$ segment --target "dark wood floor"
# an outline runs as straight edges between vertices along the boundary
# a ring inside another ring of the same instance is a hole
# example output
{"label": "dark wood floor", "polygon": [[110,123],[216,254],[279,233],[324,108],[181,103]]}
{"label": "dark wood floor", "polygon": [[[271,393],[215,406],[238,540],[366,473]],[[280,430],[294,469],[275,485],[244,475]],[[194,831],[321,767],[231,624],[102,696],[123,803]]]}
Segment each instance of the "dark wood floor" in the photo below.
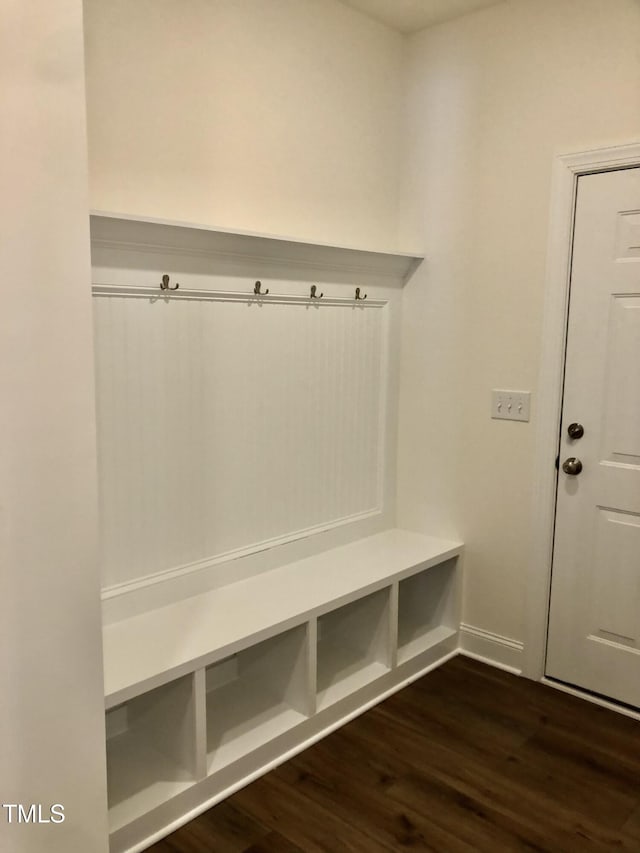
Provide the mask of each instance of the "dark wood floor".
{"label": "dark wood floor", "polygon": [[326,853],[396,851],[406,849],[444,853],[516,851],[626,851],[640,853],[640,723],[542,685],[514,676],[458,656],[150,848],[155,853]]}

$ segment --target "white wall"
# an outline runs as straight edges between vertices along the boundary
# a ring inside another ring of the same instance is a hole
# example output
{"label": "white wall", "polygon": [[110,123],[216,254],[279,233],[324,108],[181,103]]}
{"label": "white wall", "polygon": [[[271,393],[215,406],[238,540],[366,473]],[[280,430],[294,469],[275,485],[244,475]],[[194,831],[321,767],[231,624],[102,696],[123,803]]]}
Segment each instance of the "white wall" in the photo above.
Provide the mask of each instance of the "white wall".
{"label": "white wall", "polygon": [[[533,468],[551,172],[554,155],[640,139],[640,5],[633,0],[513,0],[415,35],[409,40],[401,240],[424,245],[429,260],[405,289],[400,430],[399,501],[401,522],[419,529],[460,535],[467,544],[464,622],[515,639],[524,639],[525,573],[529,556]],[[532,389],[532,419],[529,425],[489,420],[490,388]]]}
{"label": "white wall", "polygon": [[[513,0],[419,33],[407,40],[332,0],[112,0],[86,0],[91,192],[92,207],[290,235],[313,240],[383,246],[423,246],[429,258],[405,290],[399,505],[402,524],[464,539],[468,543],[465,621],[479,628],[517,639],[524,637],[525,570],[529,556],[534,443],[551,170],[554,154],[637,139],[640,135],[640,7],[636,0]],[[533,390],[533,420],[527,425],[490,421],[489,400],[493,386]],[[403,146],[399,145],[402,61],[405,67]]]}
{"label": "white wall", "polygon": [[[213,3],[194,0],[88,0],[88,41],[93,206],[331,241],[388,246],[395,244],[397,169],[404,163],[400,242],[425,245],[430,260],[407,287],[404,331],[399,493],[402,523],[421,529],[462,536],[468,544],[465,621],[488,631],[522,639],[543,293],[551,166],[553,154],[640,138],[640,9],[636,0],[516,0],[416,35],[408,41],[405,152],[400,157],[398,127],[401,38],[330,0],[241,0]],[[76,0],[50,0],[49,4],[11,0],[3,6],[2,252],[4,289],[0,319],[0,556],[4,583],[0,641],[8,683],[2,693],[2,801],[66,805],[63,825],[11,826],[0,813],[1,847],[22,853],[102,851],[106,837],[98,594],[93,382],[80,9]],[[488,415],[491,387],[531,388],[534,392],[533,421],[528,425],[493,422]]]}
{"label": "white wall", "polygon": [[333,0],[110,0],[85,0],[91,207],[343,244],[394,248],[396,238],[402,36]]}
{"label": "white wall", "polygon": [[0,267],[3,281],[0,314],[0,570],[2,581],[0,632],[2,683],[0,713],[2,803],[42,804],[42,819],[49,818],[51,804],[63,804],[66,818],[61,824],[8,823],[9,810],[0,808],[0,849],[17,853],[100,853],[107,850],[103,696],[96,535],[96,474],[91,307],[88,240],[86,148],[81,9],[80,0],[9,0],[3,3],[0,27],[2,49],[0,163]]}

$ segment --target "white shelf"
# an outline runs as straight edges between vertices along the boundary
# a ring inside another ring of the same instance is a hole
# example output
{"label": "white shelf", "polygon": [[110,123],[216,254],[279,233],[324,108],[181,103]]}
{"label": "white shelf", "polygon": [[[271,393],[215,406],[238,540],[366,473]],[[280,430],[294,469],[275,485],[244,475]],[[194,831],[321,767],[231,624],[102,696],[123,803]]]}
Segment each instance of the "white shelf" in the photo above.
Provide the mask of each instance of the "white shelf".
{"label": "white shelf", "polygon": [[196,780],[195,704],[192,677],[185,677],[145,694],[107,712],[107,769],[110,830],[113,832],[190,787]]}
{"label": "white shelf", "polygon": [[424,258],[424,254],[385,251],[304,241],[294,238],[227,229],[192,223],[138,217],[95,210],[90,216],[91,237],[93,253],[102,248],[129,251],[155,251],[173,255],[209,257],[216,259],[217,267],[231,262],[238,271],[242,260],[256,262],[265,268],[272,266],[306,269],[311,273],[329,274],[338,272],[377,279],[384,278],[401,283],[407,280]]}
{"label": "white shelf", "polygon": [[106,705],[111,707],[151,688],[223,658],[275,634],[304,623],[311,618],[382,588],[412,573],[457,556],[463,551],[461,543],[438,539],[398,529],[393,529],[224,587],[106,626],[103,631]]}
{"label": "white shelf", "polygon": [[458,569],[456,560],[451,559],[406,578],[399,583],[398,615],[398,664],[403,663],[431,648],[438,643],[456,635],[458,628],[456,621],[456,574]]}
{"label": "white shelf", "polygon": [[208,772],[212,773],[240,758],[306,720],[312,707],[305,625],[243,650],[230,658],[212,665],[207,670],[207,734]]}
{"label": "white shelf", "polygon": [[387,588],[322,615],[318,620],[317,676],[317,695],[318,709],[322,709],[347,696],[389,671],[391,659],[390,634],[389,589]]}

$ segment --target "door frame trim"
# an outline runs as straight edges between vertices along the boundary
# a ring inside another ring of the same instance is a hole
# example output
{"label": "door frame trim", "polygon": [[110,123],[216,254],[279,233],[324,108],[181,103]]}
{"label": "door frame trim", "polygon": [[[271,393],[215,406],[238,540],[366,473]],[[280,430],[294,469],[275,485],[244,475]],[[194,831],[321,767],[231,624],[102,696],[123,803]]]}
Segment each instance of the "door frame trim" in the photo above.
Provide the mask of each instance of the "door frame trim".
{"label": "door frame trim", "polygon": [[561,414],[574,220],[578,177],[582,175],[640,165],[640,142],[556,156],[553,167],[545,287],[542,342],[538,389],[537,421],[532,508],[532,543],[526,581],[525,626],[524,656],[522,674],[538,681],[544,677],[549,611],[557,471],[554,464],[557,448]]}

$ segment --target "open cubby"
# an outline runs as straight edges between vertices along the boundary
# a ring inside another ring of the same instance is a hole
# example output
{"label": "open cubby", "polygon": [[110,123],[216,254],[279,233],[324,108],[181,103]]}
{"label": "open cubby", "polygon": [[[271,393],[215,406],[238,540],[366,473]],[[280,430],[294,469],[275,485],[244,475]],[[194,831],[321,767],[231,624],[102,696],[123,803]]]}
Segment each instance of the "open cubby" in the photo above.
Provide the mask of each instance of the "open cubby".
{"label": "open cubby", "polygon": [[106,718],[109,821],[112,832],[180,793],[196,781],[195,728],[195,712],[193,686],[193,676],[189,675],[145,693],[107,711]]}
{"label": "open cubby", "polygon": [[407,661],[455,634],[457,630],[456,591],[456,579],[457,563],[456,559],[451,559],[399,581],[398,618],[398,664]]}
{"label": "open cubby", "polygon": [[357,600],[320,616],[317,621],[318,644],[317,655],[317,700],[319,709],[326,707],[352,693],[389,671],[391,659],[389,605],[389,588],[380,591]]}
{"label": "open cubby", "polygon": [[208,667],[206,671],[208,772],[213,773],[287,731],[308,718],[312,707],[308,672],[307,625],[302,625],[245,649]]}

